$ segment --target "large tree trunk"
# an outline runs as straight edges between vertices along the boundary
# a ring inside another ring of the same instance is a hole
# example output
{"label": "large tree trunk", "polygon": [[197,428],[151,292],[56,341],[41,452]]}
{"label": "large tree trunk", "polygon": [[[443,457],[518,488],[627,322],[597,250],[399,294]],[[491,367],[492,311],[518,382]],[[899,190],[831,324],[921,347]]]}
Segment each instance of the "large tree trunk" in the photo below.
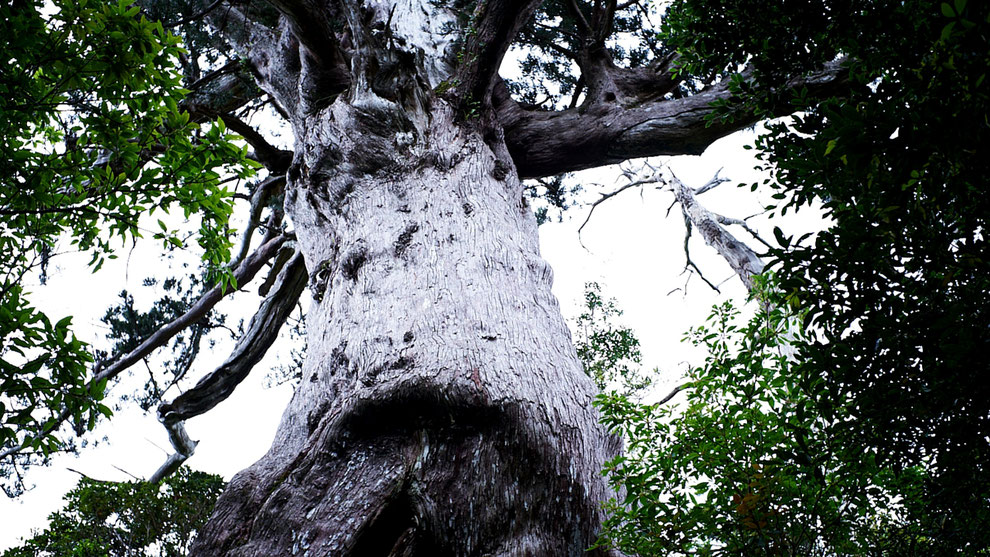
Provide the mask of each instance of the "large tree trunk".
{"label": "large tree trunk", "polygon": [[235,477],[197,543],[193,555],[584,555],[595,539],[608,489],[598,470],[618,449],[618,441],[603,431],[591,402],[596,389],[583,373],[551,289],[552,272],[539,254],[537,228],[502,138],[474,121],[456,121],[454,109],[437,97],[402,109],[373,95],[355,95],[293,122],[298,142],[285,202],[307,264],[314,303],[308,317],[309,352],[301,384],[284,416],[272,449],[258,463]]}
{"label": "large tree trunk", "polygon": [[[601,62],[581,69],[600,73],[592,101],[563,112],[541,112],[513,102],[497,74],[503,55],[541,0],[269,0],[259,2],[229,2],[206,17],[240,53],[261,87],[291,123],[297,146],[286,179],[285,209],[293,224],[309,275],[314,302],[308,319],[309,351],[303,377],[268,455],[234,478],[192,552],[196,555],[525,555],[548,556],[586,555],[602,522],[602,504],[610,494],[599,470],[618,450],[619,441],[602,430],[592,403],[594,385],[583,373],[551,289],[551,271],[539,255],[536,224],[522,192],[518,176],[543,176],[647,155],[692,152],[752,119],[712,124],[710,102],[731,94],[725,85],[669,102],[664,95],[677,85],[672,58],[644,73]],[[602,46],[611,18],[603,17],[599,41],[585,44],[591,51]]]}

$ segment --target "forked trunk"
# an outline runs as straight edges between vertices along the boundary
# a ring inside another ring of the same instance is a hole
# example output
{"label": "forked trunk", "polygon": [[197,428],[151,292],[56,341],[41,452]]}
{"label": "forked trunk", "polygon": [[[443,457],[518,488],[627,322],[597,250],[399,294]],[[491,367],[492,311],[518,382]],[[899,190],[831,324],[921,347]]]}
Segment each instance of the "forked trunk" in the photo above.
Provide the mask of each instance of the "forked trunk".
{"label": "forked trunk", "polygon": [[413,111],[373,98],[338,102],[295,123],[298,144],[286,200],[308,268],[314,302],[308,318],[309,352],[301,383],[286,412],[271,451],[256,464],[235,477],[198,541],[194,555],[523,555],[546,556],[584,555],[594,541],[607,488],[598,470],[617,451],[618,441],[603,432],[592,404],[594,386],[582,372],[551,287],[552,272],[539,254],[537,228],[505,146],[496,133],[484,138],[475,122],[459,122],[445,101],[434,99]]}

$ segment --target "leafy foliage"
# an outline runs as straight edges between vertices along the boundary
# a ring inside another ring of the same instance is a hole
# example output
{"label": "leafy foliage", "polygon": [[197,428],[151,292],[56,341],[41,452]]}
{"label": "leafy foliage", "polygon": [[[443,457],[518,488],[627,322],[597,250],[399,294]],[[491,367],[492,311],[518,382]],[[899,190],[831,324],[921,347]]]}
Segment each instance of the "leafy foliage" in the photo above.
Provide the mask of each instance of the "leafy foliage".
{"label": "leafy foliage", "polygon": [[[909,509],[918,502],[917,493],[925,474],[922,467],[897,476],[878,464],[877,450],[847,445],[832,432],[856,414],[848,400],[830,398],[823,379],[803,374],[794,357],[794,348],[806,342],[797,330],[797,320],[782,297],[767,292],[756,315],[745,323],[730,302],[715,306],[705,325],[692,329],[685,340],[708,351],[705,363],[690,370],[685,388],[686,398],[679,407],[637,404],[617,393],[601,394],[596,402],[607,425],[627,439],[626,454],[609,462],[605,469],[615,487],[625,493],[625,500],[609,502],[607,527],[599,543],[642,555],[690,554],[771,555],[930,554],[931,546],[917,530]],[[824,399],[832,403],[828,413],[821,410]]]}
{"label": "leafy foliage", "polygon": [[639,341],[631,329],[616,322],[623,312],[616,306],[615,299],[603,299],[600,284],[590,281],[585,287],[584,306],[573,327],[575,344],[578,356],[584,366],[585,372],[593,379],[600,390],[625,396],[635,396],[640,394],[652,384],[652,376],[641,372],[642,358]]}
{"label": "leafy foliage", "polygon": [[574,198],[583,189],[580,184],[568,185],[569,173],[548,178],[526,181],[524,185],[526,194],[533,202],[534,210],[538,224],[541,225],[551,221],[555,215],[557,220],[562,222],[564,212],[576,205]]}
{"label": "leafy foliage", "polygon": [[[90,254],[93,271],[114,255],[115,244],[150,234],[168,246],[185,246],[184,240],[161,219],[153,231],[142,230],[142,218],[170,208],[199,220],[198,244],[207,268],[207,279],[232,287],[233,275],[224,265],[230,259],[232,198],[225,182],[250,175],[256,165],[246,159],[246,149],[236,144],[220,122],[203,127],[180,108],[185,94],[174,61],[186,55],[175,37],[144,17],[130,0],[58,0],[51,2],[20,0],[0,6],[0,49],[5,57],[0,73],[0,259],[0,394],[0,448],[25,445],[43,457],[64,446],[57,438],[38,439],[38,435],[57,425],[56,417],[67,411],[78,432],[93,427],[98,416],[110,412],[102,403],[106,382],[88,382],[87,367],[94,357],[71,333],[69,317],[55,324],[33,307],[22,284],[29,273],[40,271],[43,282],[46,265],[58,242],[68,238],[73,248]],[[9,462],[0,472],[7,477]]]}
{"label": "leafy foliage", "polygon": [[[990,246],[987,235],[990,199],[984,190],[990,163],[983,146],[990,144],[990,90],[985,79],[990,60],[990,5],[983,1],[826,1],[806,12],[804,3],[688,0],[672,7],[668,33],[685,53],[689,71],[727,72],[750,59],[760,81],[739,86],[737,101],[726,106],[725,116],[742,105],[767,109],[784,101],[803,112],[791,120],[774,122],[758,143],[781,212],[820,202],[834,223],[812,243],[786,238],[777,254],[783,291],[807,310],[806,319],[817,335],[800,353],[801,375],[823,378],[831,399],[849,399],[850,418],[834,429],[837,442],[877,452],[883,464],[901,476],[922,465],[930,472],[921,485],[914,512],[941,553],[990,546],[986,526],[990,521],[990,386],[986,354],[990,348]],[[851,88],[840,97],[813,104],[801,93],[785,99],[771,87],[786,76],[811,69],[840,55],[845,55]]]}
{"label": "leafy foliage", "polygon": [[159,486],[141,482],[103,482],[85,478],[65,496],[65,508],[50,515],[48,528],[35,534],[20,545],[3,552],[2,557],[41,557],[45,556],[100,557],[148,556],[175,557],[186,555],[194,534],[208,518],[225,484],[220,476],[190,470],[183,467]]}

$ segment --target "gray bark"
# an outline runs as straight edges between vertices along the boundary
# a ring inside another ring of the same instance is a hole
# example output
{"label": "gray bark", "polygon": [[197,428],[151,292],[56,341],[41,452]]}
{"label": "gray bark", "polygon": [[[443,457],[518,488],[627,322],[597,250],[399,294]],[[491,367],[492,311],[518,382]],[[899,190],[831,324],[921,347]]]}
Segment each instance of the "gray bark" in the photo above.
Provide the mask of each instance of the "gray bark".
{"label": "gray bark", "polygon": [[[553,114],[522,109],[503,93],[496,71],[511,40],[539,3],[533,0],[487,0],[463,14],[456,3],[372,0],[323,3],[309,0],[276,0],[278,24],[255,22],[249,5],[215,12],[211,23],[243,52],[260,84],[291,123],[297,145],[286,175],[285,208],[304,258],[313,303],[307,319],[308,353],[303,375],[268,454],[233,479],[191,552],[196,556],[345,555],[532,555],[536,556],[603,555],[605,551],[588,552],[602,521],[602,503],[611,495],[599,470],[619,449],[619,440],[603,431],[592,403],[596,388],[582,370],[551,289],[552,273],[539,253],[536,222],[526,202],[518,176],[541,176],[662,152],[694,152],[743,123],[705,127],[708,103],[729,93],[718,86],[690,101],[663,101],[662,94],[674,85],[668,60],[644,72],[599,64],[593,104]],[[596,21],[608,29],[611,15],[607,10]]]}
{"label": "gray bark", "polygon": [[[450,71],[443,61],[450,55],[436,30],[447,16],[425,13],[430,3],[398,2],[395,9],[369,1],[362,11],[345,5],[352,49],[350,89],[325,107],[294,96],[283,74],[264,86],[282,106],[307,107],[290,112],[296,140],[295,158],[287,173],[286,205],[307,270],[313,303],[307,319],[308,351],[302,381],[283,417],[272,448],[258,463],[234,477],[193,548],[193,555],[587,555],[602,520],[601,504],[610,494],[600,471],[605,460],[617,454],[619,441],[605,432],[591,403],[596,389],[581,368],[551,288],[552,272],[539,253],[537,227],[500,129],[489,118],[461,121],[460,98],[440,99],[431,89]],[[510,2],[491,2],[477,27],[505,39],[519,27],[507,11],[521,8]],[[480,41],[477,74],[463,83],[486,84],[503,51]],[[284,20],[304,18],[308,3],[279,3]],[[279,27],[304,33],[320,22],[287,22]],[[380,22],[395,20],[391,37],[382,37]],[[297,79],[308,80],[303,66]]]}
{"label": "gray bark", "polygon": [[383,114],[374,118],[340,101],[303,122],[306,129],[291,175],[287,204],[308,269],[314,302],[307,324],[310,346],[302,382],[283,418],[274,446],[261,461],[235,477],[200,538],[193,555],[281,555],[308,549],[311,555],[583,555],[594,540],[607,490],[598,472],[605,459],[615,454],[618,442],[601,430],[591,403],[595,388],[581,370],[551,288],[552,273],[539,254],[535,222],[506,152],[495,152],[472,127],[455,125],[452,109],[437,101],[419,140],[408,143],[392,130],[380,135]]}

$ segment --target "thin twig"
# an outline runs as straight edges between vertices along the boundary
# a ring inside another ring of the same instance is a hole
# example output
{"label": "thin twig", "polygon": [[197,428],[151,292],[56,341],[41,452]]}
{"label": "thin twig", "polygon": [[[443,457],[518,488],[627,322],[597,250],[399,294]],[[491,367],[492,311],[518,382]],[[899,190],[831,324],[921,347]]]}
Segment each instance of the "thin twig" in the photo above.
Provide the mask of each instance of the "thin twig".
{"label": "thin twig", "polygon": [[578,235],[580,239],[582,230],[589,221],[595,210],[600,204],[633,187],[637,187],[649,184],[656,183],[657,180],[653,178],[633,181],[612,192],[605,194],[601,194],[600,198],[592,204],[588,214],[578,230]]}
{"label": "thin twig", "polygon": [[725,167],[721,167],[715,174],[707,183],[700,187],[694,190],[694,195],[700,195],[715,188],[723,183],[729,182],[731,180],[727,178],[720,178],[719,175],[724,168]]}
{"label": "thin twig", "polygon": [[680,392],[691,386],[688,382],[687,384],[683,384],[676,387],[668,394],[662,399],[656,403],[656,406],[660,406],[668,402],[675,396]]}

